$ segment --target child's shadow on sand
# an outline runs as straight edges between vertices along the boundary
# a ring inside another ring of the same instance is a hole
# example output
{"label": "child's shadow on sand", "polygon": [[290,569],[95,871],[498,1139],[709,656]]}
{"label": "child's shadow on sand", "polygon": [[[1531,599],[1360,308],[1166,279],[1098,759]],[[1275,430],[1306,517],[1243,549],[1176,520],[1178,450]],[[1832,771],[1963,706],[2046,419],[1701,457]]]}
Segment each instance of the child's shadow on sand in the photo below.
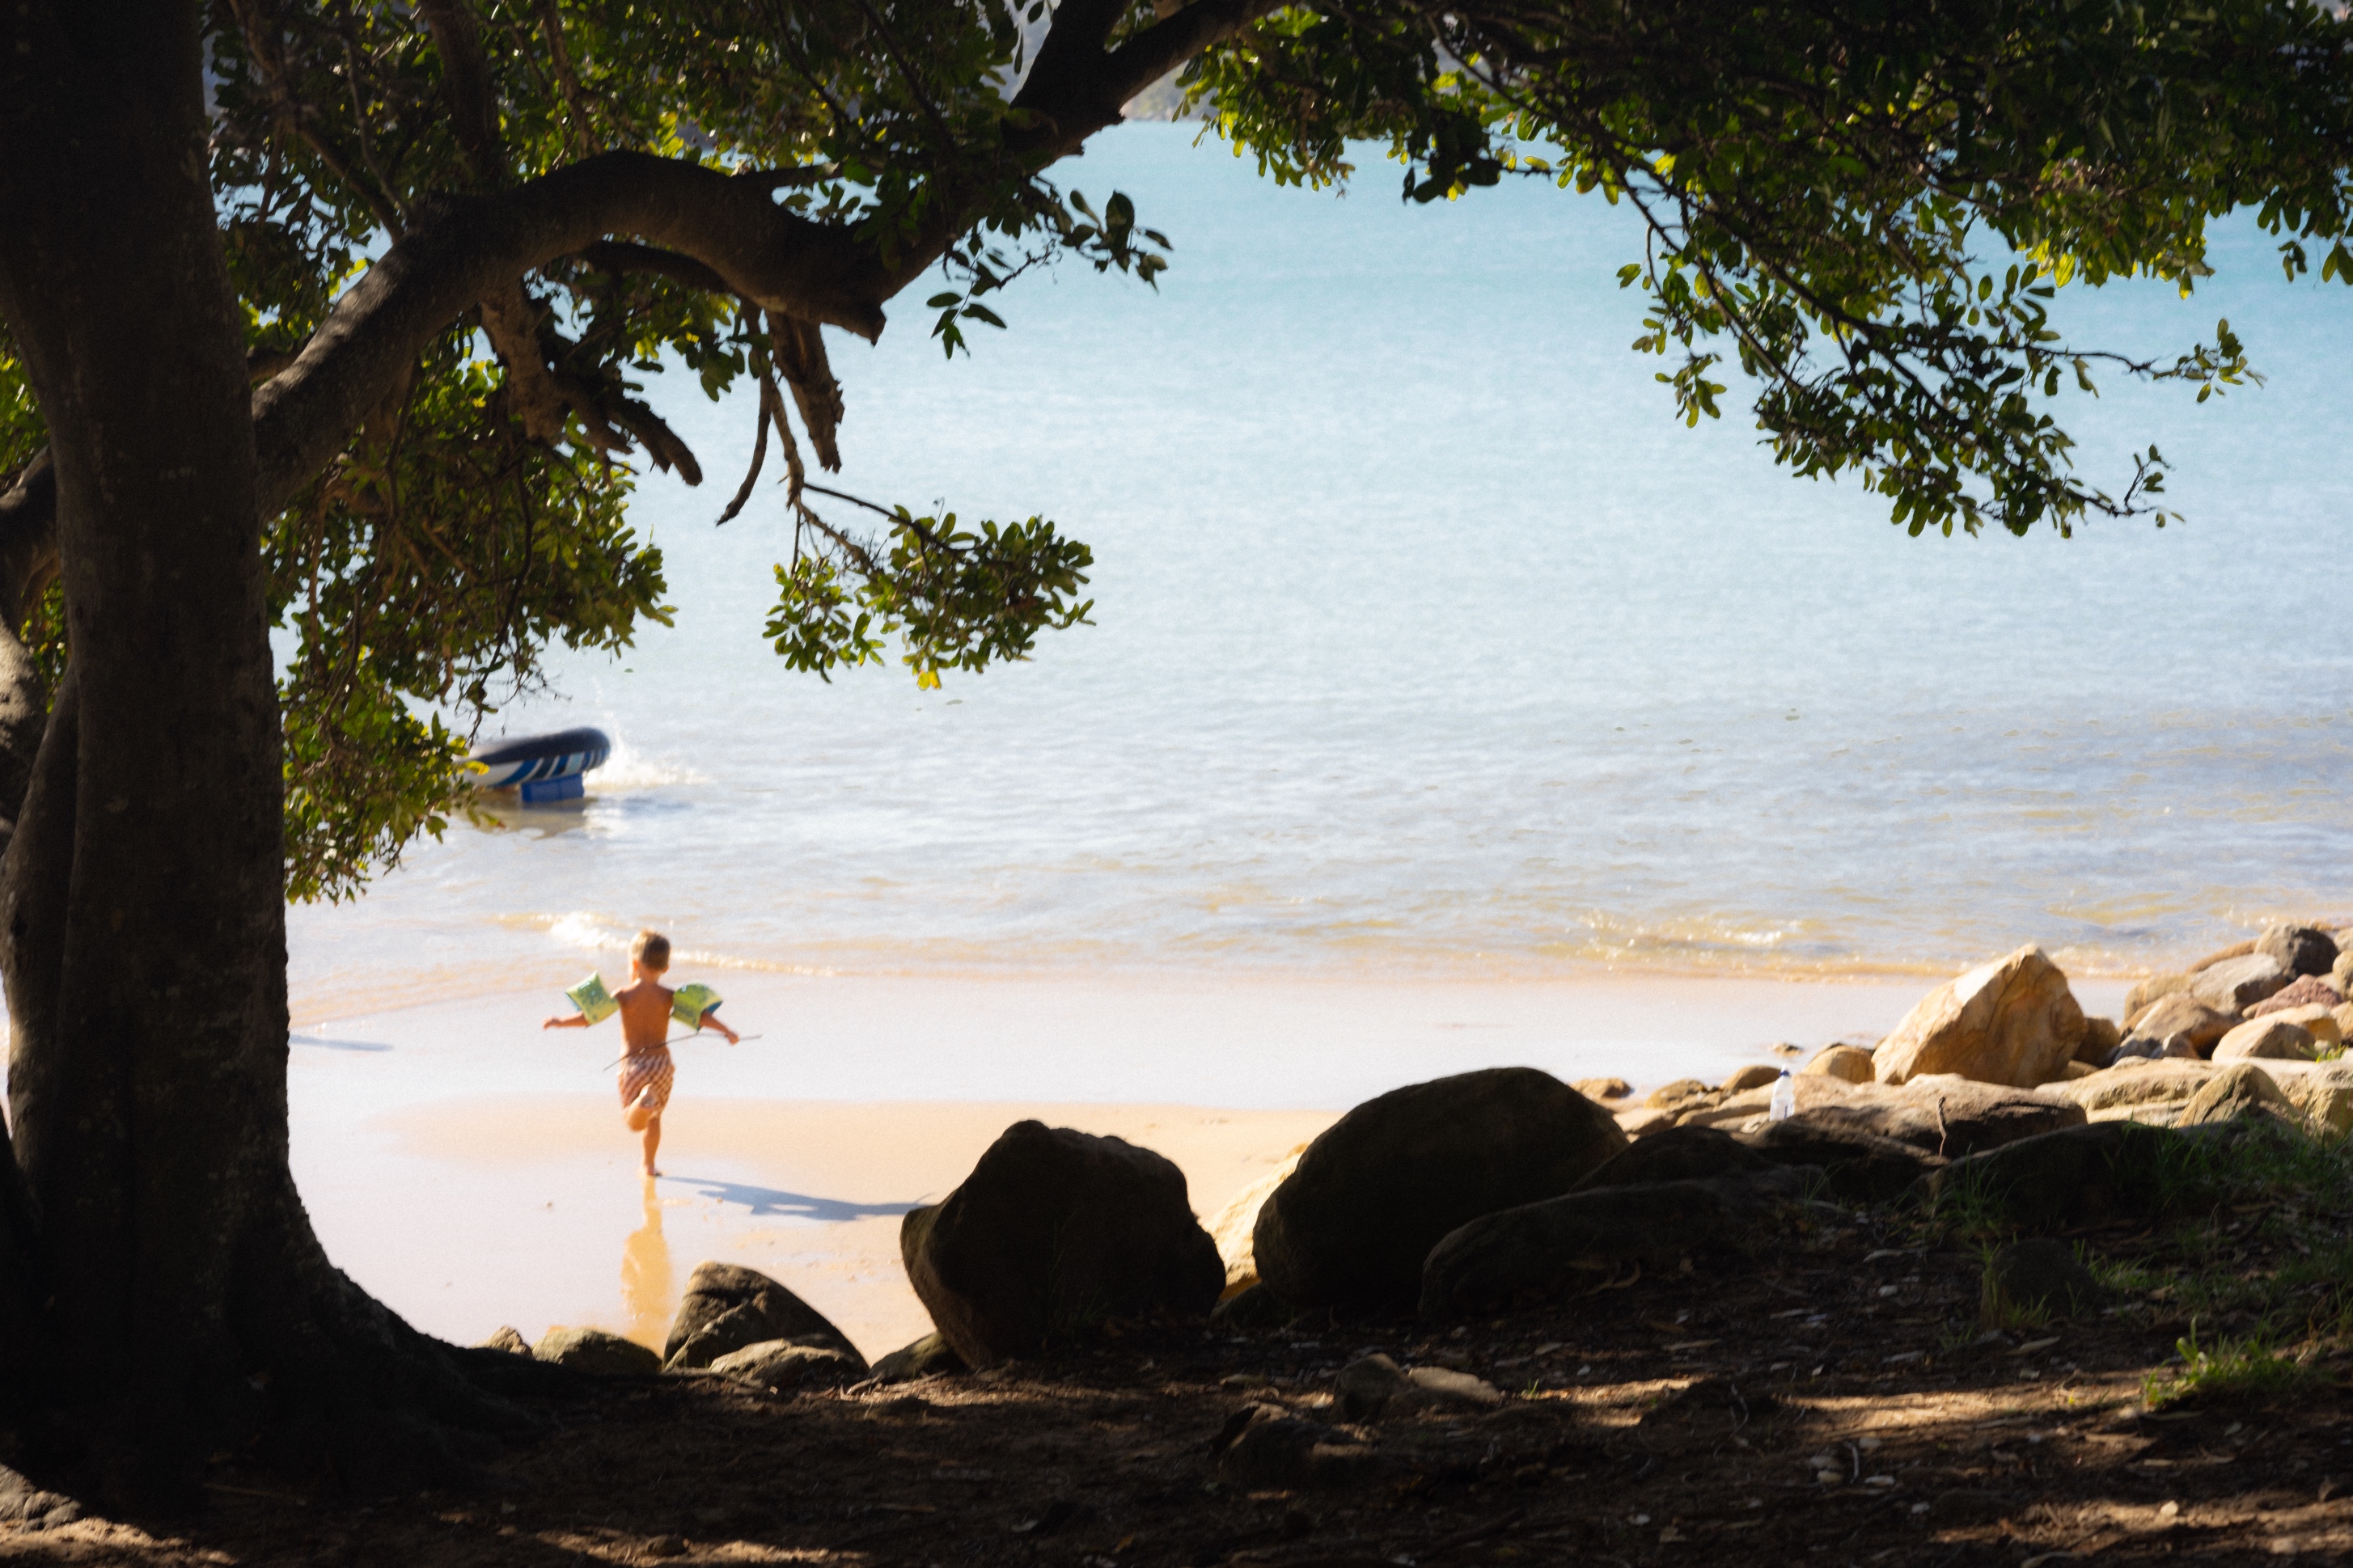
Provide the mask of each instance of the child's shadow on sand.
{"label": "child's shadow on sand", "polygon": [[721,1203],[744,1205],[754,1216],[805,1218],[831,1224],[865,1218],[900,1216],[922,1205],[918,1203],[858,1204],[842,1200],[812,1196],[742,1184],[684,1176],[663,1178],[694,1189]]}

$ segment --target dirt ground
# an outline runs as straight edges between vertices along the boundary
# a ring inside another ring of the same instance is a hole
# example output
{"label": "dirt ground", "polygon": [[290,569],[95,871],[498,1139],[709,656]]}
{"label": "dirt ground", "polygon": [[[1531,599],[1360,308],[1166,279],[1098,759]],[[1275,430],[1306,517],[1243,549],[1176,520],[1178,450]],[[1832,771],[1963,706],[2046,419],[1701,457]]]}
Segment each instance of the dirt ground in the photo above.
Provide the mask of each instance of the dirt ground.
{"label": "dirt ground", "polygon": [[[352,1503],[299,1498],[269,1475],[218,1464],[202,1516],[174,1521],[100,1520],[0,1535],[0,1560],[143,1564],[777,1563],[865,1564],[1286,1565],[1291,1568],[1509,1563],[1925,1564],[2326,1561],[2353,1556],[2353,1440],[2338,1340],[2316,1326],[2296,1352],[2292,1389],[2220,1391],[2146,1409],[2144,1380],[2180,1373],[2181,1291],[2156,1280],[2195,1254],[2209,1339],[2312,1305],[2336,1310],[2341,1282],[2311,1276],[2314,1235],[2344,1236],[2344,1216],[2294,1212],[2289,1226],[2261,1204],[2217,1212],[2175,1232],[2116,1229],[2076,1238],[2118,1295],[2087,1315],[2001,1333],[1979,1327],[1980,1253],[1897,1213],[1824,1209],[1753,1259],[1694,1259],[1688,1273],[1601,1283],[1577,1301],[1434,1333],[1412,1321],[1300,1323],[1257,1331],[1125,1324],[1029,1363],[841,1394],[769,1395],[713,1376],[598,1381],[578,1396],[539,1405],[551,1430],[492,1465],[474,1490]],[[1328,1423],[1331,1376],[1370,1351],[1476,1373],[1506,1394],[1500,1406],[1356,1427],[1381,1456],[1373,1476],[1342,1491],[1249,1492],[1219,1480],[1214,1447],[1234,1415],[1255,1402]]]}

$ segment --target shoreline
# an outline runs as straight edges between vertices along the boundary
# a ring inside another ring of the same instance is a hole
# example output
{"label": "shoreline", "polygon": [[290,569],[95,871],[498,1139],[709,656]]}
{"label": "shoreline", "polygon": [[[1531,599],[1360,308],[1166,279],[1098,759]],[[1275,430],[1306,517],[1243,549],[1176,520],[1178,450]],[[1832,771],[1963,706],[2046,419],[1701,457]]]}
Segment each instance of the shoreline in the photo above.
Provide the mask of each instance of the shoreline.
{"label": "shoreline", "polygon": [[[1278,984],[1253,977],[1142,984],[1124,976],[976,983],[827,978],[704,971],[721,988],[731,1024],[758,1039],[732,1049],[711,1035],[681,1043],[662,1157],[666,1176],[648,1202],[606,1065],[619,1049],[617,1033],[540,1030],[565,1004],[554,986],[346,1016],[295,1030],[289,1076],[296,1181],[331,1258],[421,1329],[470,1343],[509,1323],[533,1338],[549,1324],[602,1328],[659,1342],[688,1271],[705,1258],[744,1263],[780,1279],[877,1356],[929,1331],[896,1254],[898,1215],[952,1188],[1004,1127],[1025,1116],[1126,1138],[1169,1156],[1187,1173],[1192,1205],[1205,1217],[1349,1106],[1400,1085],[1486,1066],[1529,1064],[1563,1079],[1619,1076],[1642,1086],[1790,1059],[1768,1049],[1883,1034],[1930,988],[1916,983],[1662,982],[1622,976],[1510,984],[1419,982]],[[2093,981],[2077,987],[2088,1009],[2114,1010],[2124,985]]]}
{"label": "shoreline", "polygon": [[[726,992],[787,983],[888,987],[1054,987],[1113,985],[1151,990],[1427,987],[1514,990],[1641,985],[1863,988],[1918,986],[1922,992],[1972,966],[1970,962],[1867,964],[1834,968],[1696,966],[1628,961],[1577,960],[1541,967],[1498,963],[1295,967],[1274,964],[1239,966],[1106,963],[1101,964],[846,966],[751,960],[681,949],[676,973],[697,972]],[[295,1032],[425,1005],[487,1001],[533,987],[561,991],[591,967],[626,971],[627,942],[617,941],[462,968],[441,965],[388,981],[344,975],[290,985],[290,1012]],[[2077,987],[2115,988],[2117,999],[2134,984],[2181,967],[2159,963],[2078,971],[2060,951],[2047,950]]]}

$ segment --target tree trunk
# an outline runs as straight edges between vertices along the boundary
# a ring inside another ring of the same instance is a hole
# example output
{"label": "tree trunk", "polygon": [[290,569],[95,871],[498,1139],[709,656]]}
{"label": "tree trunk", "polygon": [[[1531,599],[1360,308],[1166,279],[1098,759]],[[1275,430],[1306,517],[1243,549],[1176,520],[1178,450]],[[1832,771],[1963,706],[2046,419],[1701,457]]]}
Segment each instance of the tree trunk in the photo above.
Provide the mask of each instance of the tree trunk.
{"label": "tree trunk", "polygon": [[278,1440],[358,1481],[353,1465],[434,1449],[384,1437],[418,1429],[417,1416],[493,1417],[440,1348],[368,1300],[326,1262],[294,1193],[288,1167],[280,742],[257,513],[255,443],[240,326],[210,203],[196,7],[181,0],[16,0],[0,26],[0,300],[47,422],[57,481],[57,532],[71,658],[0,874],[0,966],[10,1010],[14,1168],[0,1168],[0,1200],[16,1204],[15,1247],[30,1261],[12,1309],[38,1316],[34,1360],[12,1335],[16,1392],[45,1411],[55,1458],[89,1461],[105,1491],[151,1500],[187,1495],[205,1454],[245,1440]]}

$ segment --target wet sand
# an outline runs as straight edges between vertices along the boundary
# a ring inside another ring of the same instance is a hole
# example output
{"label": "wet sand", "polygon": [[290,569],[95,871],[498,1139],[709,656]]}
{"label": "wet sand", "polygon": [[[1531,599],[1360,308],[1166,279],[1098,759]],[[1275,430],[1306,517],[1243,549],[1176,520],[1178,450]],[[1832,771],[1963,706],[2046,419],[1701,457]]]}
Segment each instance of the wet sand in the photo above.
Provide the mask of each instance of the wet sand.
{"label": "wet sand", "polygon": [[[364,1286],[427,1331],[469,1343],[510,1322],[532,1338],[552,1324],[605,1327],[658,1344],[689,1271],[706,1258],[743,1263],[776,1277],[833,1319],[871,1357],[929,1330],[897,1260],[898,1215],[952,1189],[991,1140],[1023,1116],[1130,1139],[1176,1161],[1205,1217],[1348,1105],[1398,1085],[1483,1066],[1533,1064],[1565,1079],[1614,1072],[1644,1086],[1777,1058],[1771,1044],[1876,1038],[1927,988],[1923,983],[1815,984],[1613,975],[1518,984],[1112,976],[1006,980],[688,973],[676,980],[706,979],[728,997],[726,1016],[750,1040],[732,1049],[712,1035],[682,1042],[658,1184],[642,1182],[606,1066],[621,1049],[617,1030],[541,1032],[540,1019],[568,1007],[556,989],[436,1004],[298,1026],[290,1072],[295,1176],[331,1256]],[[2113,1010],[2123,983],[2076,987],[2091,1010]]]}

